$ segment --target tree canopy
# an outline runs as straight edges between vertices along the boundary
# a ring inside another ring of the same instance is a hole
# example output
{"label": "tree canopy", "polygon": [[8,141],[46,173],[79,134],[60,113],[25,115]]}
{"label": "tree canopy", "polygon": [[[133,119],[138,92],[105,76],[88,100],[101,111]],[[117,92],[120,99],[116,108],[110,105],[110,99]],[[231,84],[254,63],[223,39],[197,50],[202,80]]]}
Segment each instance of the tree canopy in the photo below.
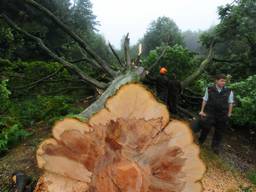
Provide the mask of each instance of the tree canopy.
{"label": "tree canopy", "polygon": [[178,27],[174,21],[167,17],[160,17],[158,18],[152,22],[148,28],[142,40],[142,41],[144,48],[144,54],[149,54],[150,50],[154,50],[155,48],[164,44],[171,46],[178,44],[183,45],[183,41],[180,29]]}
{"label": "tree canopy", "polygon": [[245,78],[251,75],[255,74],[256,70],[256,24],[255,22],[256,18],[256,2],[252,0],[239,0],[225,6],[219,7],[219,12],[220,24],[210,30],[202,35],[201,39],[204,45],[208,45],[212,41],[217,42],[215,50],[216,57],[215,61],[221,64],[213,65],[215,69],[211,69],[212,73],[216,73],[220,72],[229,73],[233,75],[237,79]]}

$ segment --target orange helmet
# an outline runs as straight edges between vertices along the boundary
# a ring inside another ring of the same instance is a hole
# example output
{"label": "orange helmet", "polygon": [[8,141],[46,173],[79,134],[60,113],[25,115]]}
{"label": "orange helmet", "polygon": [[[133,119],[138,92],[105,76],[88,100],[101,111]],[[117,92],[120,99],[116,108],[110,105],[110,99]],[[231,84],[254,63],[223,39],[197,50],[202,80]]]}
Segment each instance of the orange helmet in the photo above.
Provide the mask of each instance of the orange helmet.
{"label": "orange helmet", "polygon": [[168,72],[167,68],[163,67],[161,67],[160,70],[160,74],[162,74],[162,75],[167,73]]}

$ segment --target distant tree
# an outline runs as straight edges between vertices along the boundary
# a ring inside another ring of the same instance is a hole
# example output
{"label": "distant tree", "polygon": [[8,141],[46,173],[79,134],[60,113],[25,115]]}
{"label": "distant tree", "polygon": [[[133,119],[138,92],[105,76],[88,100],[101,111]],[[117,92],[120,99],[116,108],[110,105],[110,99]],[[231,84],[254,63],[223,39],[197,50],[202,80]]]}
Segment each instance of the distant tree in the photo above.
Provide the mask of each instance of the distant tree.
{"label": "distant tree", "polygon": [[151,23],[144,36],[142,40],[143,45],[144,49],[144,53],[145,55],[149,53],[150,51],[163,44],[166,44],[170,46],[177,44],[183,45],[183,41],[180,29],[178,27],[174,21],[167,17],[159,17],[159,18]]}
{"label": "distant tree", "polygon": [[73,7],[71,8],[72,14],[72,23],[73,27],[77,33],[84,36],[88,38],[89,36],[88,34],[92,33],[95,29],[96,31],[97,20],[96,22],[96,17],[93,13],[92,9],[92,5],[90,1],[91,0],[77,0],[76,2],[75,0]]}
{"label": "distant tree", "polygon": [[[56,24],[47,17],[44,16],[43,13],[37,10],[33,7],[27,5],[24,0],[2,0],[0,7],[0,11],[5,13],[20,26],[30,33],[34,35],[38,36],[46,43],[48,47],[55,51],[59,55],[70,55],[70,50],[74,48],[75,43],[66,33],[56,26]],[[94,41],[96,24],[96,18],[92,12],[92,3],[88,0],[78,0],[75,4],[71,4],[70,0],[39,0],[38,2],[48,9],[60,19],[64,23],[70,26],[71,29],[82,37],[87,39],[88,43],[90,43],[90,41]],[[14,60],[18,59],[27,60],[39,59],[44,60],[50,59],[50,57],[39,49],[37,49],[37,45],[33,42],[19,39],[15,36],[16,47],[13,51],[13,56],[12,54]],[[9,26],[1,25],[1,30],[7,31]],[[12,45],[5,45],[10,47]]]}
{"label": "distant tree", "polygon": [[194,31],[188,30],[184,32],[182,32],[182,34],[184,42],[186,48],[193,52],[198,53],[199,53],[199,54],[204,52],[203,48],[200,42],[200,36],[202,33],[202,31]]}

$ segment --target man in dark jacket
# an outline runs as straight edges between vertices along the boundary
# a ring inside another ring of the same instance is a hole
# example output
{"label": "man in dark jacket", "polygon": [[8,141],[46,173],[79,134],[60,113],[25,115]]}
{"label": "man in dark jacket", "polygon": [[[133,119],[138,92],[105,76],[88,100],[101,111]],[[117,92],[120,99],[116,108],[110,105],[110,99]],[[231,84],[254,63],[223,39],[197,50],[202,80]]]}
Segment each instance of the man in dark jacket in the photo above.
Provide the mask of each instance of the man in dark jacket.
{"label": "man in dark jacket", "polygon": [[167,105],[168,103],[168,90],[169,80],[167,76],[167,68],[163,67],[161,67],[159,72],[161,73],[157,76],[157,77],[155,81],[156,86],[156,90],[158,98],[165,104]]}
{"label": "man in dark jacket", "polygon": [[223,132],[226,127],[227,127],[228,119],[232,114],[232,112],[234,100],[233,92],[229,89],[225,87],[226,81],[226,76],[222,74],[215,76],[215,82],[214,86],[207,88],[205,92],[205,96],[203,98],[202,106],[199,115],[204,119],[204,123],[202,123],[202,128],[201,133],[199,139],[199,144],[203,144],[206,139],[209,132],[212,126],[216,127],[215,128],[215,129],[212,142],[212,148],[214,152],[218,154]]}
{"label": "man in dark jacket", "polygon": [[149,75],[143,80],[143,84],[144,83],[150,86],[155,88],[157,97],[166,105],[168,106],[168,90],[169,80],[167,75],[167,71],[168,72],[166,67],[161,67],[159,71],[159,75],[155,76],[157,77],[153,77]]}
{"label": "man in dark jacket", "polygon": [[168,89],[168,105],[169,109],[172,114],[177,114],[177,106],[179,102],[179,100],[181,93],[182,90],[181,83],[178,79],[177,81],[176,73],[174,70],[172,73],[172,78],[173,79],[169,80]]}

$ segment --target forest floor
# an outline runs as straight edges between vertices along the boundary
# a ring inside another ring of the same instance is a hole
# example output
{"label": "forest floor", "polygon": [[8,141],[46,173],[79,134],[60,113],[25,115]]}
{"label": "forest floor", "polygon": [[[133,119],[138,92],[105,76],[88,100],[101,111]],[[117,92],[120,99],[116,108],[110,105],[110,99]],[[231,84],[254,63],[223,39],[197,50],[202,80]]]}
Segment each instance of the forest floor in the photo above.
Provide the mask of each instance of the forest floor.
{"label": "forest floor", "polygon": [[254,184],[247,178],[250,173],[256,174],[256,153],[255,149],[249,143],[245,142],[246,140],[243,136],[229,130],[226,134],[223,143],[223,147],[219,155],[213,153],[210,148],[210,144],[211,138],[208,138],[208,141],[205,146],[201,147],[201,156],[207,166],[207,171],[204,176],[202,181],[204,188],[204,192],[256,192],[256,184],[254,180]]}
{"label": "forest floor", "polygon": [[[232,134],[230,133],[226,134],[226,138],[224,141],[224,146],[219,156],[210,151],[209,144],[210,137],[207,143],[202,147],[201,156],[207,166],[207,171],[202,180],[204,188],[204,192],[256,192],[256,186],[247,179],[246,175],[251,171],[256,171],[256,152],[246,141],[243,137],[232,132]],[[42,122],[35,126],[38,127],[31,137],[27,139],[21,144],[12,149],[4,156],[0,158],[0,183],[7,183],[12,173],[18,170],[24,171],[26,174],[31,176],[36,180],[40,174],[40,170],[37,169],[35,155],[38,144],[46,138],[50,136],[51,129],[49,126],[45,126]]]}

